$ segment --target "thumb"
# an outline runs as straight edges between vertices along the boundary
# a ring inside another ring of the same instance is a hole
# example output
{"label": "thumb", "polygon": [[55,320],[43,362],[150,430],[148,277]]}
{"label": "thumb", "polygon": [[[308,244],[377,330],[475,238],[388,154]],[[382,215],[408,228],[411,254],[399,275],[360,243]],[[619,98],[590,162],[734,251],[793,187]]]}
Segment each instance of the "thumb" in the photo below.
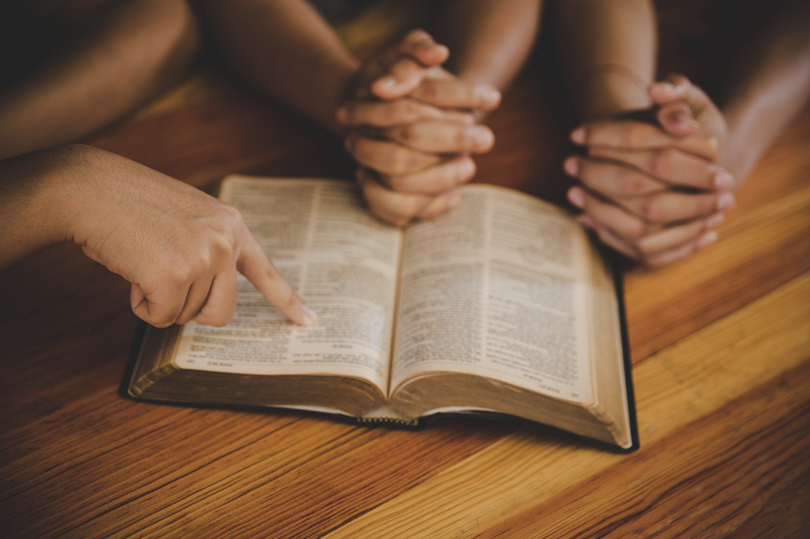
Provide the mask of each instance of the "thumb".
{"label": "thumb", "polygon": [[700,126],[687,103],[682,101],[678,101],[659,107],[656,113],[656,118],[662,129],[669,134],[675,137],[683,137],[691,135],[699,131]]}

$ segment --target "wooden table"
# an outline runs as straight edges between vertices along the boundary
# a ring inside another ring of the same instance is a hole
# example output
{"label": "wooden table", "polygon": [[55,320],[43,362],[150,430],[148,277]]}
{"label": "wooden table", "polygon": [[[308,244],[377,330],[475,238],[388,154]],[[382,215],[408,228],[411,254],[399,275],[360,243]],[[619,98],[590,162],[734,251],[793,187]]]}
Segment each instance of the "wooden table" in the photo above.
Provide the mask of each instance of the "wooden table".
{"label": "wooden table", "polygon": [[[760,163],[720,232],[720,242],[688,261],[657,272],[629,268],[624,276],[641,450],[625,457],[545,427],[469,419],[442,419],[422,432],[362,427],[303,413],[230,411],[144,404],[124,398],[119,390],[139,323],[128,306],[128,283],[83,256],[74,244],[55,245],[0,273],[0,536],[5,537],[469,537],[810,537],[810,246],[810,110],[806,110]],[[201,188],[234,171],[267,175],[351,177],[352,165],[332,138],[299,118],[263,102],[210,71],[203,71],[142,112],[89,140]],[[560,170],[567,126],[536,69],[528,71],[490,121],[498,139],[495,151],[479,159],[478,181],[505,184],[561,200],[566,184]]]}

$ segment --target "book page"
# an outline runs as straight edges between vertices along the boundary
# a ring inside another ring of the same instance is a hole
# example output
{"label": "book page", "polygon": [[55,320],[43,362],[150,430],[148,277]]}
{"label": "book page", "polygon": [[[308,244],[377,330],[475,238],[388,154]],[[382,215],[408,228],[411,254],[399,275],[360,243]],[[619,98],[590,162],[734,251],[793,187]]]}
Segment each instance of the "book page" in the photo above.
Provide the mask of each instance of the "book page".
{"label": "book page", "polygon": [[236,314],[232,322],[223,329],[192,322],[183,327],[175,362],[181,368],[248,374],[333,374],[366,378],[386,392],[401,232],[379,222],[363,206],[356,186],[348,182],[321,180],[266,180],[254,178],[230,177],[224,181],[220,197],[240,209],[247,224],[261,242],[278,269],[319,316],[318,324],[308,328],[299,327],[290,322],[256,290],[250,282],[240,275]]}
{"label": "book page", "polygon": [[546,202],[500,188],[473,185],[462,188],[463,205],[438,219],[414,224],[406,231],[392,379],[394,389],[405,380],[432,371],[473,373],[559,398],[587,403],[592,397],[588,342],[590,328],[587,322],[589,271],[583,253],[587,253],[587,237],[570,214]]}

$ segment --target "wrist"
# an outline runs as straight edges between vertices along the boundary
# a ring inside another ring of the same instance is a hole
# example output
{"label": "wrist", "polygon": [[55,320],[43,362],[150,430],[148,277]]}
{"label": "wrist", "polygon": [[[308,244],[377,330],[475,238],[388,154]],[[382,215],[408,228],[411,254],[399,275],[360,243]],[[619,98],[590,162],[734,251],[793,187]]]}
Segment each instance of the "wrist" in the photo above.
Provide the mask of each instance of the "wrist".
{"label": "wrist", "polygon": [[732,174],[735,179],[734,190],[739,189],[744,183],[769,143],[771,137],[760,127],[763,123],[762,119],[748,113],[747,109],[737,109],[733,104],[724,108],[722,113],[726,121],[726,135],[719,143],[717,162]]}
{"label": "wrist", "polygon": [[77,149],[71,146],[64,146],[30,153],[0,162],[0,212],[4,217],[0,242],[0,266],[5,266],[29,255],[49,245],[72,239],[76,220],[80,212],[75,210],[76,190],[72,180],[78,176],[72,173],[72,154]]}
{"label": "wrist", "polygon": [[586,121],[613,116],[617,114],[633,110],[648,109],[651,105],[651,100],[646,90],[650,81],[635,70],[618,63],[603,63],[588,67],[575,78],[574,90],[574,101],[581,120]]}

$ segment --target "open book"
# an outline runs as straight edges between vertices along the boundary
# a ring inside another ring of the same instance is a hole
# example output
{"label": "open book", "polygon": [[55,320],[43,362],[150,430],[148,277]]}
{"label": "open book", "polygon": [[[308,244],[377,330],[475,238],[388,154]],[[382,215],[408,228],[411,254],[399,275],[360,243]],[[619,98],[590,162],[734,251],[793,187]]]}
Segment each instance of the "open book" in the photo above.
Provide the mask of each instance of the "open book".
{"label": "open book", "polygon": [[629,368],[623,346],[621,308],[612,272],[573,217],[564,210],[530,196],[501,187],[474,185],[462,187],[464,204],[438,219],[416,223],[402,230],[384,224],[367,212],[353,183],[331,180],[284,180],[231,176],[222,181],[220,198],[236,206],[284,276],[319,314],[319,322],[309,329],[293,325],[240,275],[237,314],[227,327],[217,328],[195,323],[163,329],[147,328],[134,368],[128,391],[133,398],[184,403],[285,407],[350,415],[362,421],[391,421],[414,425],[422,418],[441,413],[494,412],[529,419],[629,449],[637,446]]}

